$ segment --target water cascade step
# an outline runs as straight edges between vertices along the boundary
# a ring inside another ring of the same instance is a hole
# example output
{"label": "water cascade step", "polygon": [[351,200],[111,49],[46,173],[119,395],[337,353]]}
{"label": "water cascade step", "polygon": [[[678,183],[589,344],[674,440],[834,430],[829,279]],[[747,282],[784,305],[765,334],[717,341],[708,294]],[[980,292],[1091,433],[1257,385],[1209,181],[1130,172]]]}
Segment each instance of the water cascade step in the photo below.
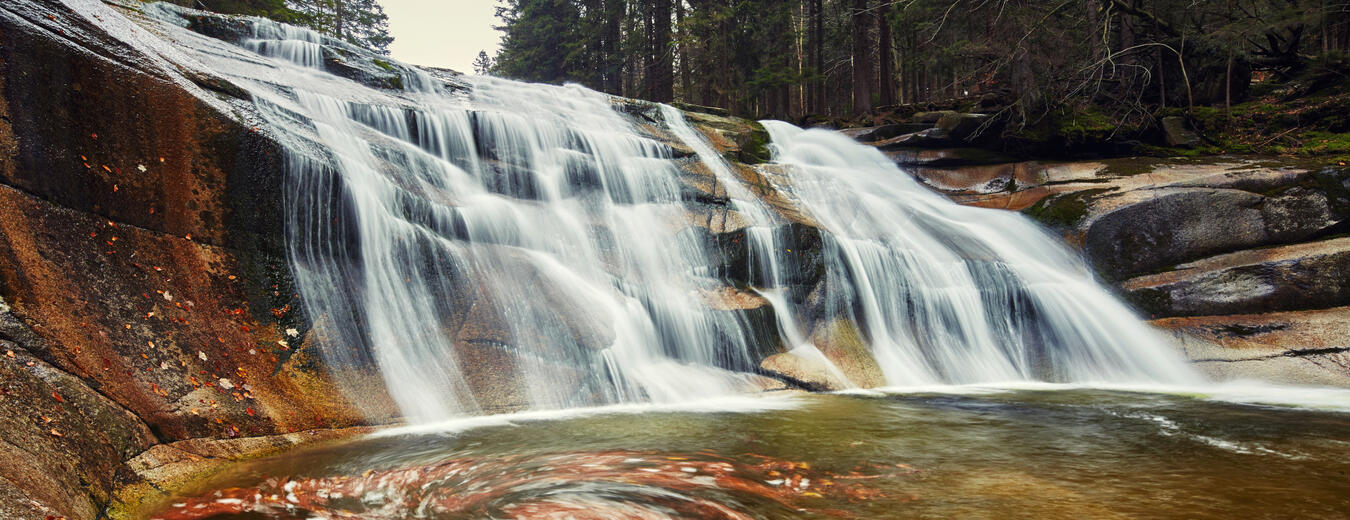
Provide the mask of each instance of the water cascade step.
{"label": "water cascade step", "polygon": [[765,367],[767,358],[793,359],[820,367],[832,387],[964,383],[1011,380],[1188,382],[1197,378],[1159,336],[1098,285],[1072,253],[1029,221],[1011,213],[962,207],[926,190],[877,151],[835,133],[764,121],[775,151],[773,164],[751,166],[727,161],[703,130],[674,108],[616,98],[575,85],[540,85],[412,67],[342,48],[342,76],[325,62],[330,43],[310,32],[261,20],[232,40],[192,33],[191,10],[162,5],[146,12],[169,22],[163,30],[181,45],[179,66],[223,78],[246,91],[260,124],[287,149],[290,262],[311,325],[307,341],[321,346],[330,365],[375,367],[407,419],[415,423],[504,409],[573,407],[626,402],[672,402],[754,391],[803,380]]}

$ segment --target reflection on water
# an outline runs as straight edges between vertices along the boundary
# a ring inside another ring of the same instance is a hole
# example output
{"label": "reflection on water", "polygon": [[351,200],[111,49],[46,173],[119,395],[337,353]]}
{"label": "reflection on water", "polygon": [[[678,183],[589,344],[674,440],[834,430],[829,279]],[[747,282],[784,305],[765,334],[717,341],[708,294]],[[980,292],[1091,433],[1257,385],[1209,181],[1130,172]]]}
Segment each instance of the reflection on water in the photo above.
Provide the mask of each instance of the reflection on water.
{"label": "reflection on water", "polygon": [[1350,515],[1350,415],[1338,412],[1233,404],[1173,395],[1085,389],[1022,390],[981,394],[937,393],[802,396],[796,406],[765,411],[651,411],[496,424],[465,431],[396,435],[366,439],[242,465],[168,502],[155,519],[429,518],[612,519],[951,518],[1342,518]]}

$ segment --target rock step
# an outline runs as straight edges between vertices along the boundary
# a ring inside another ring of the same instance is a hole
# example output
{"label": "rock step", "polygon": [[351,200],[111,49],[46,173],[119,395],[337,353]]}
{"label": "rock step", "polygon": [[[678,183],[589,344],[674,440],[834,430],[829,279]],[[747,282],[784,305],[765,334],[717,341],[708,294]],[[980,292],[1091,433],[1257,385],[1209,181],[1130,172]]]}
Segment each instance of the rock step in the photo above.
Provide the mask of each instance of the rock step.
{"label": "rock step", "polygon": [[1229,253],[1179,265],[1174,270],[1130,279],[1120,284],[1125,296],[1137,306],[1154,317],[1235,314],[1323,308],[1350,305],[1350,236],[1320,241]]}
{"label": "rock step", "polygon": [[1178,317],[1154,320],[1152,325],[1176,334],[1183,352],[1197,368],[1216,380],[1256,378],[1277,383],[1350,387],[1350,376],[1343,367],[1350,366],[1350,307],[1342,306],[1328,309],[1217,316]]}

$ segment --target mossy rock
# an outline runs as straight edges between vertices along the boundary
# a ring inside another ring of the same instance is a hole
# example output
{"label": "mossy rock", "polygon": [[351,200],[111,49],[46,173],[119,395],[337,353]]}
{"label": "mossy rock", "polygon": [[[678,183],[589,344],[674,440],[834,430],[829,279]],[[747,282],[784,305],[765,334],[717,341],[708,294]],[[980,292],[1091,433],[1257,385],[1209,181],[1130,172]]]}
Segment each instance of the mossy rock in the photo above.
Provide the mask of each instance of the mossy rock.
{"label": "mossy rock", "polygon": [[1024,211],[1025,214],[1049,226],[1060,229],[1066,229],[1075,226],[1087,216],[1088,207],[1087,200],[1092,197],[1113,190],[1109,188],[1096,188],[1045,198]]}

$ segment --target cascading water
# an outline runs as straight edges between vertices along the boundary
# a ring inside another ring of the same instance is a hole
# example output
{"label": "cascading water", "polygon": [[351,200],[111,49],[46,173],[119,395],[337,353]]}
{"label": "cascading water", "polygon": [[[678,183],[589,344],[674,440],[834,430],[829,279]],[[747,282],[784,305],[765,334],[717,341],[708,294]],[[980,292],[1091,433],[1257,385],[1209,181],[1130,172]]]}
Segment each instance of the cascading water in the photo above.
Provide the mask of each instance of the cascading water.
{"label": "cascading water", "polygon": [[825,230],[827,285],[849,289],[827,295],[861,327],[889,384],[960,383],[1021,380],[1085,381],[1150,380],[1173,383],[1190,383],[1200,380],[1160,336],[1092,280],[1084,265],[1061,244],[1024,216],[1002,211],[960,206],[926,189],[877,150],[833,132],[801,129],[781,121],[762,121],[772,137],[776,163],[782,165],[792,193]]}
{"label": "cascading water", "polygon": [[264,56],[276,57],[305,67],[320,68],[322,61],[322,36],[313,30],[292,26],[265,19],[259,18],[254,20],[252,37],[242,42],[245,47]]}
{"label": "cascading water", "polygon": [[[249,92],[259,115],[288,150],[291,262],[317,341],[333,366],[375,365],[406,418],[416,423],[507,407],[557,408],[620,402],[676,401],[751,391],[766,383],[759,361],[776,351],[814,360],[847,385],[847,377],[813,345],[822,314],[854,324],[890,385],[1026,380],[1188,381],[1196,378],[1156,335],[1097,285],[1066,249],[1025,219],[1007,213],[961,207],[925,190],[874,150],[832,133],[765,121],[777,151],[777,163],[752,174],[728,164],[678,110],[613,99],[579,86],[532,85],[485,77],[460,77],[384,63],[402,73],[383,90],[323,72],[323,41],[310,32],[262,21],[236,47],[182,30],[190,65],[220,74]],[[727,235],[745,251],[746,273],[736,279],[715,268]],[[762,297],[771,309],[767,324],[709,301]],[[803,287],[802,233],[817,237],[820,281]],[[690,197],[686,177],[706,172],[725,193],[721,202]],[[783,196],[778,206],[764,201],[766,188]],[[806,217],[788,222],[782,204]],[[702,216],[711,210],[723,216],[720,225]],[[173,20],[175,10],[163,7],[157,16]]]}

